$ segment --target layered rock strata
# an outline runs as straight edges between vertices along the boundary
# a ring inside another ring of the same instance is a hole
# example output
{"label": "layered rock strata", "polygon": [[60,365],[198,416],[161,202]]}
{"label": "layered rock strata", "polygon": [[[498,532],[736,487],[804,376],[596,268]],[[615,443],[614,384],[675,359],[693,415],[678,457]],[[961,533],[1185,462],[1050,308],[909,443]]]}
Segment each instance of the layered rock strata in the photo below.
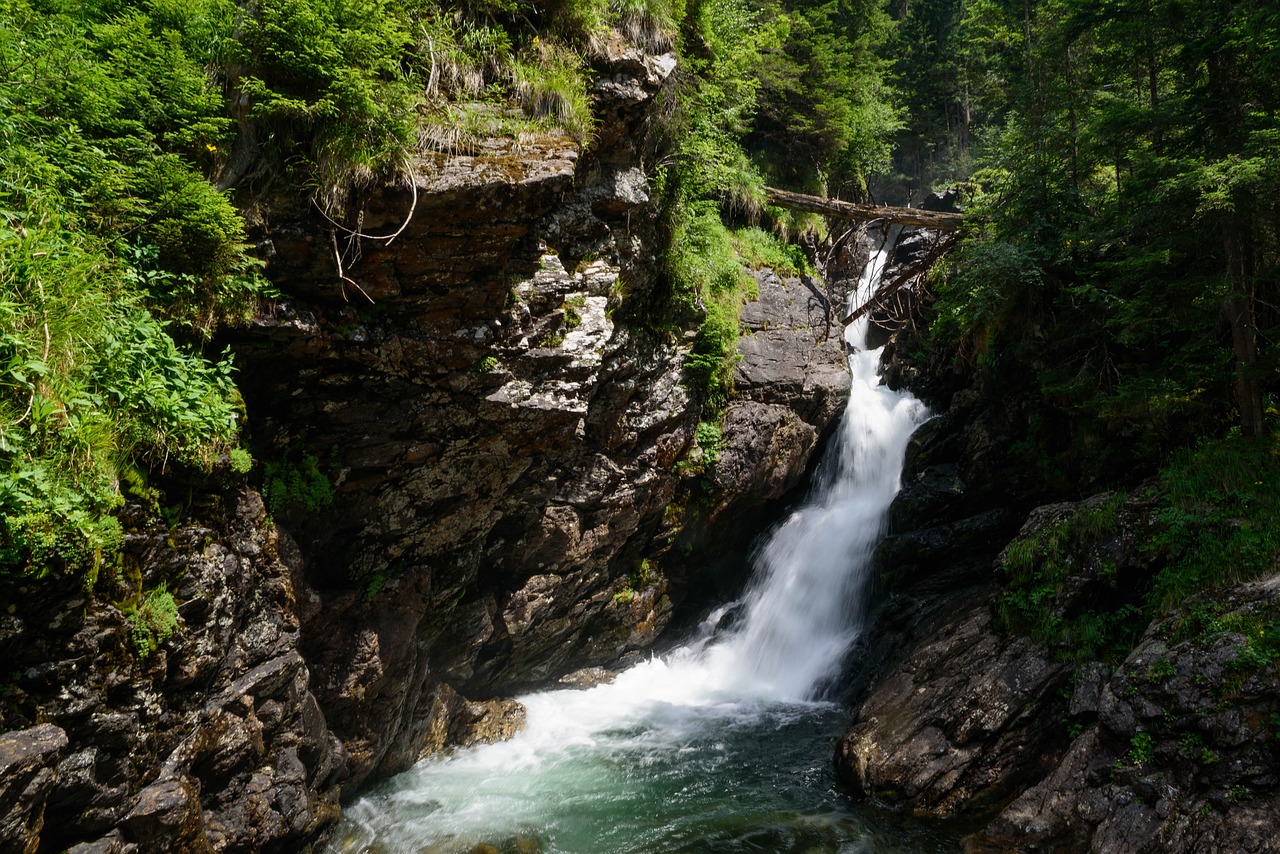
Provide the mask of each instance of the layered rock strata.
{"label": "layered rock strata", "polygon": [[[309,467],[330,481],[333,500],[307,502],[283,488],[276,518],[298,539],[315,594],[302,604],[303,653],[313,669],[316,695],[349,754],[350,787],[405,768],[454,727],[438,716],[460,706],[447,693],[478,701],[542,684],[576,669],[627,661],[656,640],[694,568],[673,545],[693,477],[685,465],[702,411],[699,395],[685,384],[682,368],[692,335],[657,330],[663,296],[656,275],[656,214],[644,172],[643,128],[654,95],[672,69],[672,61],[613,45],[599,87],[603,123],[590,154],[581,158],[568,139],[553,132],[512,145],[495,141],[470,154],[423,154],[413,163],[412,187],[383,189],[364,200],[356,221],[364,234],[393,233],[413,213],[393,242],[356,238],[309,209],[274,215],[262,243],[284,299],[234,342],[258,456],[288,469]],[[842,346],[825,325],[831,312],[814,302],[815,283],[772,279],[761,290],[779,325],[746,337],[743,345],[775,366],[740,374],[749,401],[729,408],[721,462],[698,470],[725,481],[698,530],[718,530],[719,519],[741,521],[734,508],[760,508],[796,483],[848,390]]]}

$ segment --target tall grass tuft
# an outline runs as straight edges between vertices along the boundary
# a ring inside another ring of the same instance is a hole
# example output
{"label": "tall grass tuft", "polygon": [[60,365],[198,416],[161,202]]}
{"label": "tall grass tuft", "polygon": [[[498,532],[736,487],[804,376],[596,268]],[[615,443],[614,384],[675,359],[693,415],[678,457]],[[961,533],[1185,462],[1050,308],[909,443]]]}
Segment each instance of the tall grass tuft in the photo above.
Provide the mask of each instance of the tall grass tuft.
{"label": "tall grass tuft", "polygon": [[532,49],[526,56],[512,65],[511,70],[515,98],[527,115],[564,129],[581,145],[588,146],[594,134],[594,122],[584,74],[582,57],[565,47],[551,42],[536,41]]}

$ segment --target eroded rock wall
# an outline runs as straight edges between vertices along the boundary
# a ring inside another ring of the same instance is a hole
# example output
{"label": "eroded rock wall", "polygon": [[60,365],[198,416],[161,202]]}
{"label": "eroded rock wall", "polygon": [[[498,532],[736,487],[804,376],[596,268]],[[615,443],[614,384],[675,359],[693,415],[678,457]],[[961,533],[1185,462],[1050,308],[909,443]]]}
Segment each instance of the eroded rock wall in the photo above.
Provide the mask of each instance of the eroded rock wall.
{"label": "eroded rock wall", "polygon": [[[282,505],[280,518],[300,542],[315,597],[303,610],[304,654],[316,667],[316,692],[351,754],[352,784],[404,768],[419,757],[443,683],[470,697],[490,696],[538,683],[582,666],[610,662],[653,641],[670,611],[660,575],[624,602],[617,596],[675,488],[670,469],[688,445],[697,415],[697,402],[680,381],[684,349],[665,338],[612,320],[626,285],[620,263],[639,264],[626,225],[642,231],[649,212],[642,174],[619,180],[619,170],[597,157],[583,165],[569,138],[553,134],[515,144],[494,142],[474,154],[424,154],[412,165],[415,187],[385,190],[365,200],[360,228],[368,234],[389,232],[413,209],[413,217],[394,242],[354,239],[309,210],[272,218],[266,232],[271,274],[285,293],[273,316],[263,316],[236,344],[258,454],[266,459],[309,455],[334,484],[334,499],[323,506]],[[623,55],[618,75],[632,74],[635,122],[671,64]],[[595,261],[561,257],[556,240],[610,249]],[[336,258],[343,258],[347,283],[338,279]]]}
{"label": "eroded rock wall", "polygon": [[[138,503],[123,512],[128,540],[125,562],[117,577],[100,578],[94,596],[43,586],[44,595],[15,595],[25,606],[4,616],[0,647],[12,673],[0,717],[0,835],[2,850],[74,850],[117,851],[304,850],[338,815],[338,798],[347,763],[342,745],[330,731],[310,687],[310,671],[299,651],[299,623],[293,615],[300,583],[300,557],[289,539],[268,522],[260,496],[248,489],[204,497],[186,520],[173,525]],[[174,635],[148,656],[139,652],[137,612],[144,591],[168,590],[178,604]]]}
{"label": "eroded rock wall", "polygon": [[[865,645],[853,720],[837,749],[837,769],[854,793],[915,814],[984,822],[986,827],[966,840],[966,851],[990,853],[1019,851],[1172,852],[1277,850],[1274,837],[1264,831],[1280,814],[1280,779],[1274,769],[1280,746],[1280,669],[1267,639],[1280,608],[1280,590],[1275,579],[1228,589],[1215,598],[1193,598],[1148,626],[1136,646],[1117,663],[1087,644],[1101,643],[1126,614],[1136,614],[1145,585],[1160,566],[1161,552],[1148,546],[1159,524],[1147,491],[1137,490],[1132,498],[1107,494],[1035,508],[1003,553],[982,563],[994,536],[936,538],[937,530],[958,531],[972,508],[955,502],[964,480],[950,470],[914,479],[895,507],[899,536],[912,541],[911,550],[891,540],[879,556],[889,597],[880,607],[873,639]],[[1052,588],[1011,587],[1010,552],[1061,542]],[[1082,519],[1092,519],[1093,537],[1067,533]],[[1111,630],[1087,616],[1101,605],[1111,616]],[[921,436],[922,452],[939,436]]]}
{"label": "eroded rock wall", "polygon": [[[1075,740],[1052,772],[1009,804],[985,829],[966,841],[969,852],[1050,851],[1137,852],[1280,852],[1274,829],[1280,810],[1280,711],[1280,669],[1272,656],[1257,654],[1280,614],[1280,581],[1273,579],[1230,589],[1217,602],[1195,601],[1153,623],[1132,653],[1111,674],[1092,668],[1078,673],[1068,715],[1091,715],[1092,722]],[[1207,608],[1213,612],[1213,625],[1192,616]]]}

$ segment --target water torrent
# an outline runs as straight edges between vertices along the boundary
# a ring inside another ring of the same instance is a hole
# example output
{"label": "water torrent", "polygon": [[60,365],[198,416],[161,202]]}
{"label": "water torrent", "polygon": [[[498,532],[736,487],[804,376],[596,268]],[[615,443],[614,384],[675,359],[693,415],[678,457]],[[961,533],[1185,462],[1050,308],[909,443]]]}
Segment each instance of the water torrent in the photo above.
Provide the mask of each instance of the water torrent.
{"label": "water torrent", "polygon": [[[943,850],[949,841],[922,827],[904,829],[851,802],[837,791],[831,767],[833,743],[848,716],[838,705],[818,699],[839,670],[862,625],[869,557],[881,536],[910,434],[927,415],[922,404],[907,393],[889,390],[878,379],[879,350],[866,351],[867,320],[863,317],[846,329],[852,376],[850,401],[806,503],[772,531],[757,553],[754,580],[736,607],[739,615],[730,629],[716,633],[719,612],[706,621],[699,635],[680,649],[627,670],[611,683],[589,689],[542,692],[519,698],[528,710],[526,730],[510,741],[421,763],[351,805],[332,846],[337,851],[402,852],[533,851],[585,854],[742,851],[918,852]],[[868,264],[853,301],[869,297],[885,259],[879,252]]]}

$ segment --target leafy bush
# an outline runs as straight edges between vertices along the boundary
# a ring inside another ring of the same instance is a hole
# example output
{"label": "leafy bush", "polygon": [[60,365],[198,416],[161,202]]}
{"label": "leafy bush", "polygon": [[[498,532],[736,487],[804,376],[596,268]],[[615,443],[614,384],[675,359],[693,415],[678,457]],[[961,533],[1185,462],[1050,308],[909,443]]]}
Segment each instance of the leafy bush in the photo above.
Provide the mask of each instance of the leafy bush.
{"label": "leafy bush", "polygon": [[228,361],[213,365],[197,353],[179,348],[160,323],[142,308],[122,268],[99,240],[69,229],[67,216],[35,209],[16,226],[0,221],[0,432],[0,572],[41,576],[53,571],[84,573],[89,580],[104,559],[114,555],[122,544],[118,523],[107,515],[120,504],[119,484],[125,470],[139,462],[162,468],[173,461],[207,470],[234,444],[241,409]]}
{"label": "leafy bush", "polygon": [[138,605],[128,616],[130,635],[139,659],[146,659],[176,632],[178,625],[178,611],[175,599],[165,586],[160,586],[147,592]]}
{"label": "leafy bush", "polygon": [[681,227],[673,237],[667,263],[677,272],[680,291],[689,299],[700,299],[705,313],[691,352],[685,363],[685,370],[692,386],[705,391],[710,408],[717,411],[726,404],[732,388],[733,367],[737,360],[736,345],[739,334],[739,313],[743,303],[757,295],[757,286],[733,250],[731,235],[710,203],[695,205],[696,213],[689,219],[679,223]]}
{"label": "leafy bush", "polygon": [[1194,593],[1255,578],[1274,571],[1280,559],[1280,446],[1275,437],[1255,441],[1232,436],[1183,453],[1161,473],[1160,481],[1165,497],[1158,512],[1160,529],[1150,549],[1167,562],[1154,581],[1148,598],[1153,606],[1164,611],[1179,605]]}
{"label": "leafy bush", "polygon": [[947,258],[934,278],[936,299],[931,333],[957,347],[961,353],[970,356],[991,356],[998,347],[1008,343],[1000,338],[1008,336],[1025,316],[1025,306],[1030,294],[1043,286],[1043,274],[1031,251],[1018,245],[994,239],[975,238],[965,243],[958,252]]}
{"label": "leafy bush", "polygon": [[231,46],[234,61],[227,66],[238,71],[229,83],[249,104],[249,115],[265,125],[282,163],[302,156],[311,166],[311,177],[322,204],[338,207],[349,188],[362,186],[378,177],[397,174],[404,169],[404,151],[413,142],[412,91],[402,66],[410,43],[411,18],[387,0],[264,0],[251,6],[252,14],[241,16],[239,37]]}
{"label": "leafy bush", "polygon": [[313,454],[302,452],[289,459],[266,462],[264,466],[263,494],[269,512],[274,515],[289,512],[315,512],[326,509],[332,505],[335,495],[330,479],[319,469],[319,459]]}
{"label": "leafy bush", "polygon": [[[1250,673],[1280,658],[1280,617],[1274,614],[1224,615],[1212,592],[1273,573],[1280,562],[1280,445],[1274,437],[1259,441],[1233,436],[1182,453],[1160,473],[1146,500],[1155,525],[1148,539],[1137,546],[1152,569],[1126,581],[1127,589],[1110,601],[1094,601],[1065,611],[1058,602],[1072,565],[1091,558],[1091,549],[1115,531],[1115,513],[1125,499],[1122,493],[1100,507],[1083,511],[1011,544],[1003,556],[1005,584],[998,603],[1000,621],[1007,629],[1028,634],[1073,660],[1126,654],[1150,618],[1179,608],[1181,615],[1172,640],[1197,638],[1205,642],[1231,631],[1247,638],[1232,668]],[[1169,674],[1159,663],[1152,668],[1152,677]],[[1103,579],[1116,588],[1115,576]]]}
{"label": "leafy bush", "polygon": [[701,451],[701,462],[710,465],[718,461],[724,445],[724,438],[720,425],[712,422],[703,421],[698,423],[695,432],[695,440]]}

